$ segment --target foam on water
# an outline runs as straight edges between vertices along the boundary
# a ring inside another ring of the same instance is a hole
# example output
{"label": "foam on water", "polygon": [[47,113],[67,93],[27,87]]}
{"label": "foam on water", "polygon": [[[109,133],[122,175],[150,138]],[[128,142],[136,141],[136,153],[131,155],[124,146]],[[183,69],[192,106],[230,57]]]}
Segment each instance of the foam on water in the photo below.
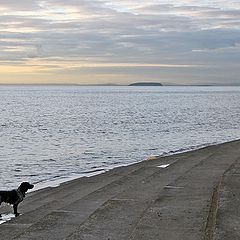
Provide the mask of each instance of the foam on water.
{"label": "foam on water", "polygon": [[9,214],[1,214],[0,220],[0,224],[2,224],[6,222],[12,220],[10,219],[15,218],[15,215],[11,213],[7,213]]}

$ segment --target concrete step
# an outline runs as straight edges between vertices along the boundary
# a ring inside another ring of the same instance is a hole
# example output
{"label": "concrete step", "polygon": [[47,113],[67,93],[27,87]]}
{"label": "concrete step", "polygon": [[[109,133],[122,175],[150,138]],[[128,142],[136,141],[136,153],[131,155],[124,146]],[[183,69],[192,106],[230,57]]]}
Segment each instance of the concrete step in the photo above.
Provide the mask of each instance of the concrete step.
{"label": "concrete step", "polygon": [[[124,176],[138,169],[140,167],[137,165],[133,166],[129,166],[124,168],[122,167],[118,168],[118,170],[109,171],[102,174],[97,175],[90,177],[86,177],[78,178],[74,180],[60,184],[58,187],[49,188],[40,190],[35,192],[30,193],[27,197],[28,201],[26,203],[25,201],[21,204],[20,208],[27,211],[31,211],[29,208],[30,204],[32,207],[47,203],[47,201],[51,201],[57,199],[65,193],[70,195],[82,189],[86,188],[90,190],[93,185],[97,188],[103,186]],[[94,187],[92,191],[96,191]]]}

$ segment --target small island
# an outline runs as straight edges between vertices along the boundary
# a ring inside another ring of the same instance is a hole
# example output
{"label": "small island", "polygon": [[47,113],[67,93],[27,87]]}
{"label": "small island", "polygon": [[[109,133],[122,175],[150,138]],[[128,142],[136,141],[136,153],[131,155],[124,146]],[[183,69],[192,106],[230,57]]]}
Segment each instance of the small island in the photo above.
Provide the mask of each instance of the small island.
{"label": "small island", "polygon": [[160,83],[156,82],[136,82],[138,83],[134,83],[127,85],[130,86],[164,86]]}

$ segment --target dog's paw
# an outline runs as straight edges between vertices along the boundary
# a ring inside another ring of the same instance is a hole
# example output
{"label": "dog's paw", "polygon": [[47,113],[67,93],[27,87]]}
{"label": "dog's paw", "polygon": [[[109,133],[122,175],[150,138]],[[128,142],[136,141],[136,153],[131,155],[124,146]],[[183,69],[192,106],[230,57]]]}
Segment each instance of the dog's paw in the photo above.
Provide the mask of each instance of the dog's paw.
{"label": "dog's paw", "polygon": [[21,213],[17,213],[16,212],[15,217],[18,217],[20,214]]}

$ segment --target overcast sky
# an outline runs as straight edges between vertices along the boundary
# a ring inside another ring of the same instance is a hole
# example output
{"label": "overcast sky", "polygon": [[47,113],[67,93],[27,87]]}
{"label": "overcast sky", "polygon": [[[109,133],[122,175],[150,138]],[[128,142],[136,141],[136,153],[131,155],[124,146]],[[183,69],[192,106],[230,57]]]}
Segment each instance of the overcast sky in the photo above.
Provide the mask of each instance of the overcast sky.
{"label": "overcast sky", "polygon": [[240,83],[240,0],[174,0],[137,0],[49,0],[43,1],[23,0],[0,0],[0,83],[81,83],[85,84],[106,83],[119,83],[125,84],[138,81],[154,81],[183,84],[234,83]]}

